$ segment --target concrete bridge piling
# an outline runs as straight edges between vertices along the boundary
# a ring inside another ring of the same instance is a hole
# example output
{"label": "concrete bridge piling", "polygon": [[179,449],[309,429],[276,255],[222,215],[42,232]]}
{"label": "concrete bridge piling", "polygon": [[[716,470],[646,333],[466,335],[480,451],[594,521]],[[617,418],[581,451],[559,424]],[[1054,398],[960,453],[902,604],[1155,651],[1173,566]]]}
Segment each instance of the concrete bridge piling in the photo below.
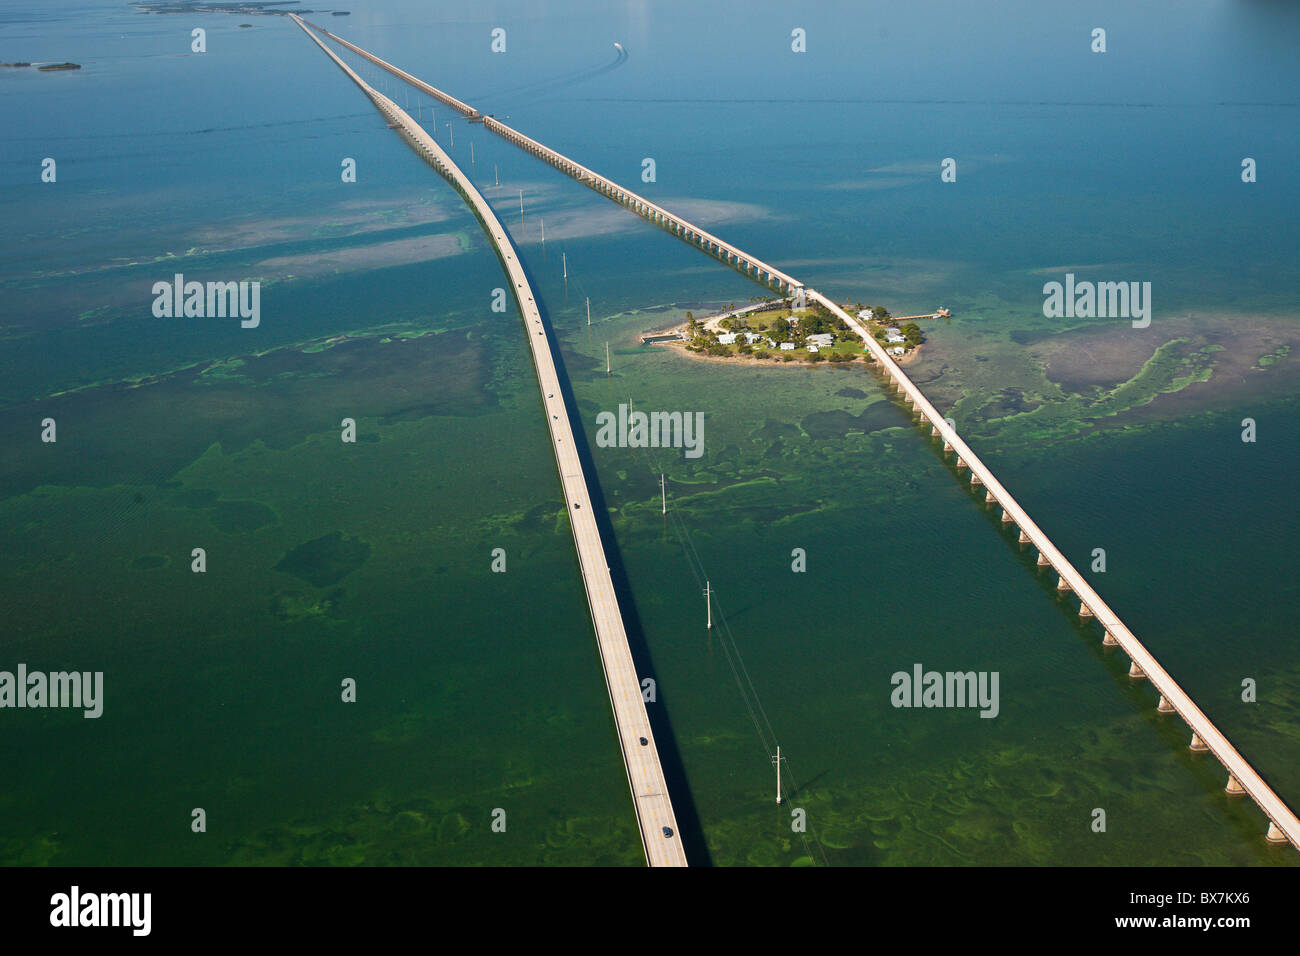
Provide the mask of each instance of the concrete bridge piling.
{"label": "concrete bridge piling", "polygon": [[[970,469],[973,484],[982,484],[1011,517],[1020,532],[1038,551],[1038,566],[1050,566],[1059,574],[1059,589],[1075,592],[1105,631],[1104,646],[1119,646],[1131,657],[1130,675],[1150,681],[1164,703],[1193,729],[1191,749],[1210,751],[1269,821],[1266,839],[1272,843],[1288,842],[1300,849],[1300,820],[1225,737],[1039,527],[860,321],[832,300],[789,275],[769,265],[543,145],[491,117],[481,117],[484,127],[595,190],[616,197],[639,215],[677,230],[697,245],[711,246],[711,254],[749,274],[751,264],[755,269],[755,280],[792,293],[799,291],[837,317],[863,340],[867,354],[877,363],[883,375],[930,424],[932,436],[943,439],[944,456],[955,455],[958,472]],[[477,110],[325,30],[317,30],[466,116],[478,119]]]}

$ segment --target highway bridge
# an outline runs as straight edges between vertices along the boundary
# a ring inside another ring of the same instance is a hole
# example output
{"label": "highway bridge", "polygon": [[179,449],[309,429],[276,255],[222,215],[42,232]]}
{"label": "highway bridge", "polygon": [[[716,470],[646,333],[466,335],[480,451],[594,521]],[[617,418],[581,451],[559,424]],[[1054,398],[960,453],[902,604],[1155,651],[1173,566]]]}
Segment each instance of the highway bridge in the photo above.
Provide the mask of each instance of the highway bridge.
{"label": "highway bridge", "polygon": [[459,191],[479,219],[507,273],[522,318],[532,354],[589,606],[646,859],[650,866],[687,866],[687,861],[642,694],[640,678],[634,664],[581,461],[553,357],[551,337],[543,323],[533,291],[508,234],[476,187],[434,140],[398,105],[372,88],[319,40],[299,17],[289,15],[367,95],[391,125],[405,137],[415,150]]}
{"label": "highway bridge", "polygon": [[[1158,712],[1179,715],[1191,729],[1190,750],[1211,753],[1226,770],[1225,792],[1251,797],[1268,820],[1265,838],[1271,843],[1300,847],[1300,819],[1212,722],[1051,541],[989,469],[856,317],[822,294],[779,269],[743,251],[682,218],[489,116],[482,124],[501,137],[702,250],[714,255],[766,286],[823,306],[862,338],[866,350],[878,364],[888,382],[919,417],[929,422],[931,435],[943,442],[944,455],[954,455],[959,475],[968,472],[971,485],[985,488],[985,501],[1002,509],[1002,522],[1017,527],[1020,542],[1037,548],[1039,566],[1048,566],[1058,575],[1058,591],[1073,593],[1080,601],[1079,616],[1094,619],[1103,627],[1103,644],[1119,647],[1130,659],[1130,677],[1148,680],[1159,695]],[[466,116],[477,120],[481,115],[472,107],[328,31],[320,31],[366,59]]]}
{"label": "highway bridge", "polygon": [[508,141],[551,165],[592,189],[621,204],[669,232],[714,256],[748,277],[779,291],[795,293],[802,287],[799,281],[770,265],[750,255],[699,227],[523,134],[492,117],[480,114],[476,109],[313,23],[315,29],[412,86],[420,90]]}

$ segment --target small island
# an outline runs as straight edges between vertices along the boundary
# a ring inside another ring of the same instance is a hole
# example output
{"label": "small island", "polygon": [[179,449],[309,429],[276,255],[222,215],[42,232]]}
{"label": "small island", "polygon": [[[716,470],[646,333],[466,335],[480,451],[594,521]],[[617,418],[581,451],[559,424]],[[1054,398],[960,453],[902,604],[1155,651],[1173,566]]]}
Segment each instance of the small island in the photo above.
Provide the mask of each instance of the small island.
{"label": "small island", "polygon": [[[647,333],[640,338],[643,344],[670,344],[700,357],[724,360],[768,360],[781,362],[842,363],[872,359],[860,338],[844,321],[819,304],[797,309],[790,300],[756,298],[749,306],[737,307],[733,304],[725,310],[698,320],[688,310],[685,324],[668,330]],[[924,334],[914,321],[899,326],[884,307],[856,305],[857,316],[876,340],[901,362],[910,361],[924,341]],[[941,308],[931,315],[905,317],[915,319],[950,316],[950,311]]]}
{"label": "small island", "polygon": [[23,68],[35,66],[38,71],[54,71],[77,70],[82,69],[81,64],[70,62],[57,63],[17,61],[0,63],[0,67],[9,68]]}

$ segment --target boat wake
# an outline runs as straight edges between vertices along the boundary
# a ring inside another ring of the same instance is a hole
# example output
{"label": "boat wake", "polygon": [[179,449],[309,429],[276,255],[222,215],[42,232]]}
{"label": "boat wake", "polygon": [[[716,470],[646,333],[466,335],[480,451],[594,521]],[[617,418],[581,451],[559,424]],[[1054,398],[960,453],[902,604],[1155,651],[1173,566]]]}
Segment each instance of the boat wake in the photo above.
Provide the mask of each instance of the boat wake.
{"label": "boat wake", "polygon": [[485,100],[499,99],[512,100],[522,100],[587,82],[621,67],[628,61],[629,55],[621,43],[615,42],[614,46],[616,50],[616,56],[612,61],[595,67],[589,67],[522,85],[481,95],[477,98]]}

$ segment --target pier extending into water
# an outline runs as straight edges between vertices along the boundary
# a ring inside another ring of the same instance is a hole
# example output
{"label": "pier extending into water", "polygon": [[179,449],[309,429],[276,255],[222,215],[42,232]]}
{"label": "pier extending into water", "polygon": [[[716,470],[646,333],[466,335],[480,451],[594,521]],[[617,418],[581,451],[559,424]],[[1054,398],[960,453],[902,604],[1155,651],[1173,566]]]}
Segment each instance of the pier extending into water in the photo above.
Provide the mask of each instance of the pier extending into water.
{"label": "pier extending into water", "polygon": [[1002,523],[1016,526],[1021,544],[1032,544],[1038,551],[1038,566],[1050,566],[1058,577],[1058,591],[1072,593],[1080,600],[1079,617],[1096,619],[1104,630],[1103,645],[1119,647],[1130,658],[1130,678],[1149,680],[1159,695],[1157,710],[1163,714],[1176,713],[1191,728],[1190,750],[1213,754],[1228,774],[1224,790],[1231,795],[1249,795],[1269,820],[1265,838],[1271,843],[1300,847],[1300,819],[1234,747],[1057,548],[980,459],[858,319],[829,298],[782,271],[742,251],[646,199],[490,117],[482,117],[477,110],[325,30],[320,31],[375,64],[449,106],[568,175],[765,285],[820,304],[858,334],[890,383],[919,417],[929,423],[932,436],[942,441],[945,456],[954,455],[959,474],[968,471],[971,485],[985,488],[985,501],[1002,509]]}
{"label": "pier extending into water", "polygon": [[307,28],[300,17],[289,15],[363,91],[388,120],[432,167],[451,182],[469,204],[485,230],[508,275],[530,345],[582,575],[646,859],[650,866],[687,866],[687,862],[621,614],[572,427],[562,393],[551,342],[532,289],[508,234],[478,189],[421,126],[391,100],[371,88]]}

